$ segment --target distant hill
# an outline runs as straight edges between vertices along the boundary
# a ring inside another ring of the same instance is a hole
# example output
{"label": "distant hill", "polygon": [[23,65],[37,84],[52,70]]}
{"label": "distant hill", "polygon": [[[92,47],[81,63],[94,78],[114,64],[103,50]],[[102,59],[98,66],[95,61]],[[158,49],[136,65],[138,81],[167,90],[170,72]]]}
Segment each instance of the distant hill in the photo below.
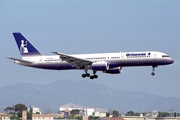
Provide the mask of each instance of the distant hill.
{"label": "distant hill", "polygon": [[55,113],[58,112],[59,107],[66,104],[71,103],[78,104],[82,106],[85,106],[99,108],[118,110],[123,114],[130,110],[138,112],[146,112],[154,110],[164,111],[168,111],[171,109],[176,109],[176,110],[180,109],[180,99],[173,97],[165,97],[154,95],[148,94],[144,92],[137,92],[117,91],[102,85],[95,83],[87,81],[60,80],[51,83],[47,85],[25,84],[24,83],[12,85],[0,88],[0,110],[2,111],[5,107],[14,105],[18,103],[22,103],[28,106],[31,105],[35,105],[36,107],[40,107],[43,112],[50,111]]}

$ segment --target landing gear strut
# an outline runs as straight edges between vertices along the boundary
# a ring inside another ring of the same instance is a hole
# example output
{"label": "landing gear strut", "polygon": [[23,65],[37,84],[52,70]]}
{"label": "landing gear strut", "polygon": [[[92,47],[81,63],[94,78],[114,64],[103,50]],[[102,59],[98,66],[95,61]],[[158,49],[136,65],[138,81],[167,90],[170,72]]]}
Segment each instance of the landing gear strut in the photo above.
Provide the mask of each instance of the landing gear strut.
{"label": "landing gear strut", "polygon": [[98,78],[98,74],[97,76],[96,73],[98,71],[93,70],[93,75],[89,77],[91,78],[89,79],[95,79],[93,78],[97,79]]}
{"label": "landing gear strut", "polygon": [[82,76],[83,78],[91,76],[90,75],[88,72],[87,74],[88,68],[87,64],[85,67],[85,74],[82,74]]}
{"label": "landing gear strut", "polygon": [[98,71],[93,70],[93,75],[90,76],[89,72],[88,74],[87,71],[89,69],[86,69],[87,67],[85,65],[85,70],[85,74],[82,74],[82,76],[83,78],[88,77],[90,77],[90,79],[95,79],[93,78],[97,79],[98,78],[98,74],[97,76],[96,73]]}
{"label": "landing gear strut", "polygon": [[155,71],[154,73],[155,70],[155,67],[158,67],[156,66],[152,66],[152,71],[151,75],[154,76],[155,75]]}

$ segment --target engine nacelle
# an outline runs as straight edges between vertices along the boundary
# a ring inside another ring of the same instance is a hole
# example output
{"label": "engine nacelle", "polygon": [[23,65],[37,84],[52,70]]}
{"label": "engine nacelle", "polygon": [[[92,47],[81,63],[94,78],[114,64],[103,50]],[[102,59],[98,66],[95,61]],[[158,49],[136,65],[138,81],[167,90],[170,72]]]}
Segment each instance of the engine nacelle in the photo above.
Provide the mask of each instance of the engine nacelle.
{"label": "engine nacelle", "polygon": [[92,70],[105,70],[105,71],[109,69],[109,63],[108,63],[104,61],[99,61],[91,64],[93,65],[91,66],[92,68]]}
{"label": "engine nacelle", "polygon": [[120,74],[122,71],[122,67],[118,67],[116,68],[109,69],[101,72],[103,72],[103,73],[116,74]]}

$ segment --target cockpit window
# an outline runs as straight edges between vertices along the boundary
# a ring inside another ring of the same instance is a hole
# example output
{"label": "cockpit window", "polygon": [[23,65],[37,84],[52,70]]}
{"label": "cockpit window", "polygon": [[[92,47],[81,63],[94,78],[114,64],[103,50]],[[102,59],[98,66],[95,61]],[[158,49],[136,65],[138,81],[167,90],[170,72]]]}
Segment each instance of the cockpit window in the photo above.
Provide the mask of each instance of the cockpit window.
{"label": "cockpit window", "polygon": [[168,57],[170,56],[164,55],[161,56],[164,57]]}

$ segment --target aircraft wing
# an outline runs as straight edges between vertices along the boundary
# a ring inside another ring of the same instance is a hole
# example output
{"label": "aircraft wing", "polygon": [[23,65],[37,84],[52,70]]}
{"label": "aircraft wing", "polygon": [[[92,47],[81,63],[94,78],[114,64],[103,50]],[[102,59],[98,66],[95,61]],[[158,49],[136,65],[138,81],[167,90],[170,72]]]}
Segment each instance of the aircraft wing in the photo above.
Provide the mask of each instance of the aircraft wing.
{"label": "aircraft wing", "polygon": [[88,60],[80,58],[79,58],[72,56],[57,52],[51,52],[57,55],[59,55],[63,62],[64,61],[65,61],[69,63],[74,65],[75,67],[79,68],[84,66],[85,65],[89,65],[93,63],[93,61]]}
{"label": "aircraft wing", "polygon": [[33,62],[25,60],[15,58],[7,57],[9,59],[16,61],[18,61],[25,64],[32,64]]}

